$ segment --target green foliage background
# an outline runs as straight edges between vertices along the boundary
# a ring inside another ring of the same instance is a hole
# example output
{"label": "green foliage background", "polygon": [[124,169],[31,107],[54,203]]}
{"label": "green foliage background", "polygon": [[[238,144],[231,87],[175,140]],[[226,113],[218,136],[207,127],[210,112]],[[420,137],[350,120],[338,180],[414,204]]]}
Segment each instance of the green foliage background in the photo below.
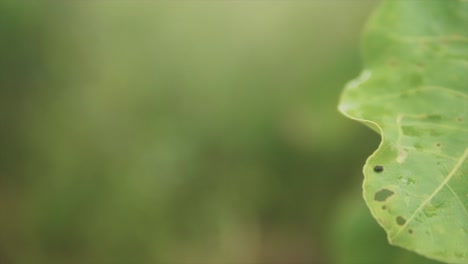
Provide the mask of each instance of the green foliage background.
{"label": "green foliage background", "polygon": [[[324,1],[304,1],[87,1],[59,2],[1,1],[0,6],[0,69],[0,263],[159,263],[163,264],[274,263],[366,263],[368,252],[353,248],[361,243],[347,243],[355,234],[354,216],[370,217],[360,198],[361,168],[365,158],[378,146],[379,136],[364,127],[339,115],[336,106],[343,84],[360,72],[358,48],[361,28],[377,1]],[[383,254],[410,254],[387,245],[383,231],[377,228],[359,233],[356,241],[380,241]],[[401,263],[404,258],[385,258],[391,263]],[[342,205],[345,200],[360,201]]]}

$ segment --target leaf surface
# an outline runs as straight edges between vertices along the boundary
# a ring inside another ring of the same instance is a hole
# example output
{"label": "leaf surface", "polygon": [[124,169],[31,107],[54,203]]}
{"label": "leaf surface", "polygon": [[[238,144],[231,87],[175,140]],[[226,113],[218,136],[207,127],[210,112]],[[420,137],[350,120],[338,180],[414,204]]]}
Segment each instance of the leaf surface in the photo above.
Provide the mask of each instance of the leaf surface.
{"label": "leaf surface", "polygon": [[431,258],[451,263],[468,263],[468,93],[468,1],[452,0],[386,0],[370,20],[365,31],[363,47],[365,68],[359,77],[346,85],[338,109],[347,116],[364,123],[382,135],[382,141],[377,151],[370,156],[364,167],[364,198],[374,217],[387,232],[389,242]]}

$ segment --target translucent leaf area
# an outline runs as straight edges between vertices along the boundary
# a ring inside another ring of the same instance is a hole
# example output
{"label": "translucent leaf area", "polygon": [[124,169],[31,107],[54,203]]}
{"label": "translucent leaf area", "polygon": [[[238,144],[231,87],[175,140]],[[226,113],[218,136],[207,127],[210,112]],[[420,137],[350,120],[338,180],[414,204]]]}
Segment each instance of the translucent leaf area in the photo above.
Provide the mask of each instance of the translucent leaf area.
{"label": "translucent leaf area", "polygon": [[380,7],[369,22],[364,34],[363,52],[365,69],[358,78],[348,83],[342,95],[339,110],[347,116],[364,123],[382,135],[382,141],[376,152],[369,157],[364,168],[364,197],[373,216],[386,231],[390,243],[416,252],[427,257],[450,263],[468,263],[468,111],[468,1],[450,0],[402,1],[386,0]]}

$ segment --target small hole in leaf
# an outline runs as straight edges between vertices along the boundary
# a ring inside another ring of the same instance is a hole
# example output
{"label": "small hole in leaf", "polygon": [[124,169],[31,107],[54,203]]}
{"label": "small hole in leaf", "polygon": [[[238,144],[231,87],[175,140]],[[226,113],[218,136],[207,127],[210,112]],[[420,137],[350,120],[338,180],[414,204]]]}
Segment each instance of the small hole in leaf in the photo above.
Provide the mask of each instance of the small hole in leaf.
{"label": "small hole in leaf", "polygon": [[384,167],[380,165],[378,165],[374,167],[374,171],[378,173],[383,172],[384,171]]}
{"label": "small hole in leaf", "polygon": [[395,193],[394,192],[390,190],[386,189],[383,189],[375,193],[374,200],[381,202],[385,201],[386,200],[391,196]]}
{"label": "small hole in leaf", "polygon": [[406,219],[400,216],[399,215],[396,219],[397,224],[401,226],[405,224],[406,223]]}

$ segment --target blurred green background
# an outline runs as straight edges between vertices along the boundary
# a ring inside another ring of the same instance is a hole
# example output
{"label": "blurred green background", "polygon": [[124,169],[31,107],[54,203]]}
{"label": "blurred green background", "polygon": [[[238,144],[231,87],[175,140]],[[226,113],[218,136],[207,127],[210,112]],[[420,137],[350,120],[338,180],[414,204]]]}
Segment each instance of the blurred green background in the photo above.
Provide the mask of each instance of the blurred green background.
{"label": "blurred green background", "polygon": [[[0,264],[58,263],[249,264],[376,263],[376,251],[369,261],[367,249],[357,248],[365,240],[369,246],[378,241],[387,251],[387,245],[384,233],[371,218],[360,196],[361,170],[366,157],[378,146],[379,136],[363,126],[341,116],[336,109],[342,86],[360,72],[359,40],[363,26],[370,13],[378,4],[377,0],[245,1],[82,1],[1,1],[0,6]],[[365,223],[373,228],[369,235],[354,224]],[[401,259],[389,263],[403,263]]]}

